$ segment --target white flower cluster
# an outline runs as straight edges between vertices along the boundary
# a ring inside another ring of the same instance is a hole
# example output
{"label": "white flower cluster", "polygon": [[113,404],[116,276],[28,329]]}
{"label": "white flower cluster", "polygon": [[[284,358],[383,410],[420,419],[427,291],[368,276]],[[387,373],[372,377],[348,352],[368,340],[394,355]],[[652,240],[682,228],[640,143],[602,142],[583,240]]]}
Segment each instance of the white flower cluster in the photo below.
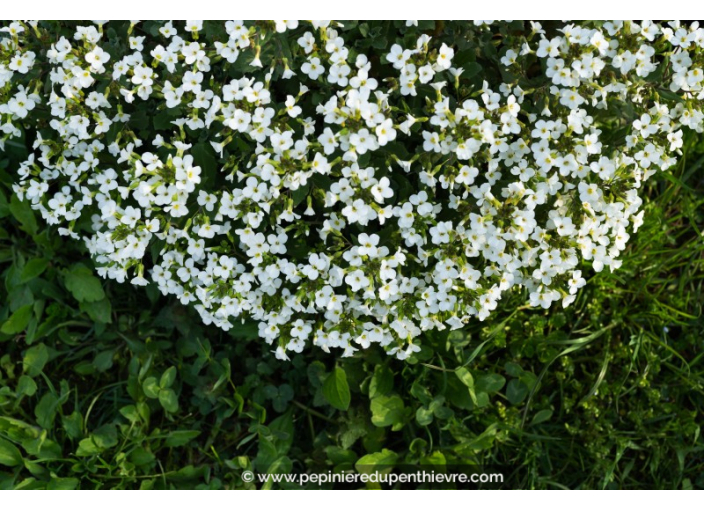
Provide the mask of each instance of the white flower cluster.
{"label": "white flower cluster", "polygon": [[451,328],[488,317],[508,290],[525,287],[531,306],[569,305],[584,282],[585,260],[597,271],[616,269],[630,235],[643,221],[639,188],[645,179],[675,162],[684,127],[703,132],[704,30],[695,24],[637,22],[576,23],[544,28],[533,21],[522,30],[499,31],[500,23],[464,23],[463,32],[469,40],[488,40],[496,57],[468,63],[485,68],[486,81],[472,87],[450,41],[406,22],[381,55],[345,44],[345,23],[325,21],[225,22],[173,22],[78,25],[60,30],[52,24],[16,21],[3,26],[0,41],[0,145],[26,131],[34,137],[33,152],[20,168],[14,191],[63,234],[78,238],[81,231],[102,276],[143,286],[149,282],[198,310],[204,322],[229,330],[244,316],[260,322],[259,333],[282,360],[310,344],[348,356],[375,343],[402,360],[418,350],[422,331]]}

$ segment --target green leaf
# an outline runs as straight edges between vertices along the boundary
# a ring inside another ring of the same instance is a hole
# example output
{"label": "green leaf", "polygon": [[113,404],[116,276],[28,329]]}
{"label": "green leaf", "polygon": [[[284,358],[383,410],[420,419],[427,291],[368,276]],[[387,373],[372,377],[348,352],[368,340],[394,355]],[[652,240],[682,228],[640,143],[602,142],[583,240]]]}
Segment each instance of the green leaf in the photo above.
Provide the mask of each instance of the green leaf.
{"label": "green leaf", "polygon": [[667,100],[673,101],[681,103],[685,101],[683,99],[678,93],[674,93],[669,90],[661,88],[656,89],[658,95]]}
{"label": "green leaf", "polygon": [[427,407],[432,400],[432,396],[428,389],[417,379],[413,383],[410,390],[410,394],[418,400],[422,404]]}
{"label": "green leaf", "polygon": [[489,405],[490,401],[489,396],[486,392],[476,392],[476,407],[481,408],[486,406]]}
{"label": "green leaf", "polygon": [[48,429],[52,427],[59,407],[61,403],[57,397],[57,396],[52,393],[45,393],[39,401],[35,408],[35,415],[37,419],[37,423],[43,428]]}
{"label": "green leaf", "polygon": [[91,302],[84,301],[79,303],[80,309],[88,314],[93,321],[104,324],[108,324],[112,322],[112,318],[111,316],[112,310],[110,301],[106,298],[100,300]]}
{"label": "green leaf", "polygon": [[524,370],[518,364],[511,362],[507,362],[505,365],[505,369],[508,374],[512,377],[521,377],[524,372]]}
{"label": "green leaf", "polygon": [[390,396],[384,395],[380,395],[371,400],[370,408],[372,413],[372,423],[376,426],[380,427],[395,426],[401,425],[405,417],[405,408],[403,400],[399,396],[395,395]]}
{"label": "green leaf", "polygon": [[0,328],[0,332],[10,335],[16,334],[25,330],[31,319],[33,306],[32,304],[27,304],[16,310],[3,324]]}
{"label": "green leaf", "polygon": [[379,395],[384,395],[389,393],[393,387],[393,374],[389,368],[384,365],[376,365],[369,387],[369,397],[373,398]]}
{"label": "green leaf", "polygon": [[20,278],[20,283],[25,283],[41,275],[45,271],[49,264],[48,260],[41,258],[36,258],[38,259],[33,259],[27,262],[22,270]]}
{"label": "green leaf", "polygon": [[89,456],[101,453],[103,451],[117,445],[118,441],[117,431],[114,425],[104,425],[98,429],[88,438],[86,438],[80,441],[79,446],[76,452],[76,456]]}
{"label": "green leaf", "polygon": [[292,415],[293,413],[289,411],[270,422],[268,426],[269,430],[274,434],[274,445],[278,454],[283,455],[287,454],[292,445],[295,431]]}
{"label": "green leaf", "polygon": [[23,459],[21,453],[15,445],[8,441],[0,437],[0,464],[9,467],[13,467],[23,464]]}
{"label": "green leaf", "polygon": [[308,380],[311,386],[316,389],[321,387],[324,380],[325,368],[324,364],[319,361],[314,361],[308,365],[307,372]]}
{"label": "green leaf", "polygon": [[100,279],[94,276],[91,270],[84,266],[80,265],[76,265],[65,275],[65,284],[67,288],[76,299],[80,302],[93,302],[102,300],[105,296]]}
{"label": "green leaf", "polygon": [[279,388],[275,388],[276,393],[272,395],[272,404],[274,408],[277,412],[283,413],[286,409],[289,401],[293,399],[294,394],[293,390],[290,385],[286,384],[282,384]]}
{"label": "green leaf", "polygon": [[194,158],[194,166],[200,166],[202,170],[202,182],[201,184],[203,187],[214,184],[218,168],[218,162],[214,151],[209,143],[198,143],[193,146],[191,152]]}
{"label": "green leaf", "polygon": [[455,371],[456,375],[460,380],[464,384],[469,388],[474,388],[474,381],[473,377],[469,371],[469,370],[464,367],[460,367]]}
{"label": "green leaf", "polygon": [[49,359],[49,353],[47,347],[42,343],[27,349],[23,359],[23,369],[26,374],[31,377],[34,377],[40,374]]}
{"label": "green leaf", "polygon": [[397,462],[399,457],[395,452],[384,448],[381,451],[369,454],[362,457],[355,463],[355,467],[359,473],[382,472],[389,472]]}
{"label": "green leaf", "polygon": [[422,459],[421,464],[426,465],[439,466],[443,466],[447,465],[447,460],[445,456],[442,452],[438,451],[433,451],[430,455],[426,456]]}
{"label": "green leaf", "polygon": [[112,424],[107,424],[98,428],[92,433],[92,437],[96,444],[102,449],[112,448],[118,444],[118,436],[116,427]]}
{"label": "green leaf", "polygon": [[296,189],[292,191],[292,195],[293,205],[296,206],[300,204],[307,197],[310,187],[307,183],[305,186],[300,186]]}
{"label": "green leaf", "polygon": [[327,377],[323,384],[323,394],[328,403],[337,409],[344,411],[348,409],[350,404],[351,398],[350,392],[345,371],[337,366]]}
{"label": "green leaf", "polygon": [[181,113],[180,108],[169,108],[171,109],[166,109],[157,114],[153,118],[153,125],[156,130],[175,130],[178,128],[171,122],[178,118]]}
{"label": "green leaf", "polygon": [[101,352],[96,355],[92,363],[92,364],[98,372],[104,372],[110,369],[113,365],[113,360],[115,352],[114,350],[107,350]]}
{"label": "green leaf", "polygon": [[354,462],[358,459],[358,455],[354,451],[335,445],[330,445],[325,448],[325,451],[327,458],[333,465],[338,466],[341,464],[346,464],[352,466]]}
{"label": "green leaf", "polygon": [[475,406],[478,405],[477,397],[476,395],[473,377],[467,368],[463,367],[459,367],[455,372],[455,373],[462,383],[468,388],[471,400]]}
{"label": "green leaf", "polygon": [[463,66],[462,66],[464,70],[461,77],[467,79],[471,78],[475,76],[482,70],[482,66],[476,62],[470,62]]}
{"label": "green leaf", "polygon": [[37,389],[37,385],[34,380],[30,377],[26,375],[23,375],[19,378],[16,390],[17,394],[20,395],[32,396],[36,393]]}
{"label": "green leaf", "polygon": [[82,436],[82,432],[83,418],[80,412],[75,409],[70,415],[66,415],[62,417],[62,425],[64,429],[67,433],[70,438],[76,439]]}
{"label": "green leaf", "polygon": [[176,378],[177,371],[175,367],[171,367],[165,371],[162,375],[159,384],[160,388],[168,388],[172,386]]}
{"label": "green leaf", "polygon": [[160,388],[155,377],[147,377],[142,384],[142,389],[145,395],[149,398],[154,398],[152,399],[158,398]]}
{"label": "green leaf", "polygon": [[132,463],[137,466],[143,466],[152,463],[155,459],[154,454],[148,451],[141,447],[138,447],[130,453],[129,458]]}
{"label": "green leaf", "polygon": [[[283,457],[276,458],[269,466],[267,470],[267,474],[286,474],[290,473],[293,466],[292,461],[286,456],[281,456]],[[262,490],[269,490],[272,488],[274,481],[274,477],[269,477],[261,487]]]}
{"label": "green leaf", "polygon": [[491,373],[482,376],[477,379],[476,383],[475,388],[477,392],[496,393],[500,391],[504,386],[507,380],[499,374]]}
{"label": "green leaf", "polygon": [[83,439],[79,443],[79,445],[75,455],[78,456],[87,456],[94,455],[100,453],[100,448],[96,445],[91,437]]}
{"label": "green leaf", "polygon": [[534,425],[542,423],[549,420],[554,412],[550,409],[544,409],[537,412],[533,418],[530,424]]}
{"label": "green leaf", "polygon": [[196,430],[177,430],[170,433],[165,442],[166,447],[175,447],[182,446],[186,444],[193,439],[199,436],[201,432]]}
{"label": "green leaf", "polygon": [[165,410],[170,413],[175,413],[178,409],[178,401],[175,391],[169,388],[159,390],[158,397],[159,401]]}
{"label": "green leaf", "polygon": [[419,407],[416,412],[416,420],[420,426],[426,426],[432,423],[434,418],[434,414],[431,410],[426,407]]}
{"label": "green leaf", "polygon": [[467,452],[471,451],[475,452],[483,450],[487,450],[491,448],[497,435],[497,431],[499,426],[498,423],[491,423],[481,434],[458,445],[455,448],[457,452]]}
{"label": "green leaf", "polygon": [[512,379],[508,384],[506,394],[506,396],[511,404],[516,405],[520,403],[528,396],[529,391],[528,387],[524,383],[517,379]]}
{"label": "green leaf", "polygon": [[29,203],[27,200],[21,201],[14,193],[11,197],[11,202],[9,208],[10,212],[20,223],[25,231],[32,235],[34,235],[37,231],[37,222],[33,212]]}

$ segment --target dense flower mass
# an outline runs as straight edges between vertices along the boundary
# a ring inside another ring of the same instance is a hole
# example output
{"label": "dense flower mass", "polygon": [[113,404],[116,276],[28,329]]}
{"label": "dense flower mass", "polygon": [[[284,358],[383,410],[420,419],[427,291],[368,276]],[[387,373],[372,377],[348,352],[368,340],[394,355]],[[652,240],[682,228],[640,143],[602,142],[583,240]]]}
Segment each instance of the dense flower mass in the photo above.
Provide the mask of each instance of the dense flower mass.
{"label": "dense flower mass", "polygon": [[418,351],[422,331],[461,327],[471,320],[485,320],[512,288],[525,288],[531,306],[569,305],[585,282],[585,270],[616,269],[630,236],[642,222],[641,182],[674,164],[685,129],[704,131],[704,30],[696,24],[609,21],[604,23],[470,22],[304,22],[282,21],[67,23],[11,22],[0,28],[0,149],[9,139],[26,136],[34,151],[18,170],[14,190],[62,234],[84,239],[103,276],[141,286],[154,282],[161,291],[195,307],[205,323],[228,329],[245,317],[259,321],[259,334],[282,359],[311,345],[346,356],[376,343],[401,360]]}

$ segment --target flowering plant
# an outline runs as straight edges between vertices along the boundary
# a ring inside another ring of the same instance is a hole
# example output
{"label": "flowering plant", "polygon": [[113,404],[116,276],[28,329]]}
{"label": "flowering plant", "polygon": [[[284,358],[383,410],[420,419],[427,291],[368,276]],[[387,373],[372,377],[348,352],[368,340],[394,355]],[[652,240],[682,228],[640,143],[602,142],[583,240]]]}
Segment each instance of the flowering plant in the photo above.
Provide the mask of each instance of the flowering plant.
{"label": "flowering plant", "polygon": [[609,21],[562,24],[527,22],[342,22],[324,21],[55,23],[14,21],[0,28],[0,149],[9,139],[28,136],[34,151],[18,170],[14,190],[62,234],[84,239],[102,276],[143,286],[151,282],[197,310],[205,323],[228,329],[245,316],[259,321],[259,333],[282,360],[310,344],[348,356],[375,343],[402,360],[418,351],[422,331],[461,327],[471,320],[485,320],[508,290],[524,288],[531,306],[569,305],[585,282],[584,268],[616,270],[629,237],[642,223],[641,183],[675,163],[684,129],[704,130],[704,30],[696,24]]}

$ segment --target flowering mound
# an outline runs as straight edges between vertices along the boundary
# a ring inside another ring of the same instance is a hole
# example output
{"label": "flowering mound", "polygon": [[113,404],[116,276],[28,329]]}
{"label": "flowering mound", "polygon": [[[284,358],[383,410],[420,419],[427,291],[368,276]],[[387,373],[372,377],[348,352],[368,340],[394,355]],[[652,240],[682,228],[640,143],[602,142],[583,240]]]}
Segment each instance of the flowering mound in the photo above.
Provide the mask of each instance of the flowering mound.
{"label": "flowering mound", "polygon": [[402,359],[418,350],[420,332],[486,319],[511,288],[526,288],[531,306],[569,305],[584,284],[585,260],[596,271],[617,269],[630,234],[643,222],[639,189],[643,180],[675,163],[684,127],[703,132],[704,29],[694,25],[617,22],[568,24],[508,22],[184,22],[6,23],[0,41],[1,146],[13,136],[33,140],[33,154],[20,166],[14,191],[63,234],[84,239],[102,276],[143,286],[150,282],[196,308],[204,321],[228,330],[242,317],[259,321],[259,334],[283,359],[310,344],[348,356],[375,343]]}

